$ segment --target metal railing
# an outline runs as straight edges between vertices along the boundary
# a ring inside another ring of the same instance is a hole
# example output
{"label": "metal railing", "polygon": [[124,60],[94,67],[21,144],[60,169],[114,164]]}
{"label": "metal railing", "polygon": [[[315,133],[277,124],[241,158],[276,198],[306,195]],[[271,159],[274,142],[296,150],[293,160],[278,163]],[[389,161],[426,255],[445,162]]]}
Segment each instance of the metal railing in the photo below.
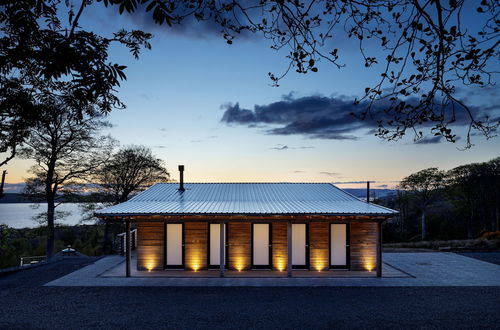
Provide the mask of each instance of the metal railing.
{"label": "metal railing", "polygon": [[[115,246],[116,246],[116,250],[122,255],[126,254],[125,253],[126,245],[126,234],[125,232],[123,233],[117,234],[116,239],[117,240]],[[137,246],[137,229],[133,229],[132,231],[131,229],[131,250],[135,250]]]}
{"label": "metal railing", "polygon": [[23,267],[27,265],[31,265],[46,261],[46,256],[32,256],[30,257],[21,257],[20,260],[20,267]]}

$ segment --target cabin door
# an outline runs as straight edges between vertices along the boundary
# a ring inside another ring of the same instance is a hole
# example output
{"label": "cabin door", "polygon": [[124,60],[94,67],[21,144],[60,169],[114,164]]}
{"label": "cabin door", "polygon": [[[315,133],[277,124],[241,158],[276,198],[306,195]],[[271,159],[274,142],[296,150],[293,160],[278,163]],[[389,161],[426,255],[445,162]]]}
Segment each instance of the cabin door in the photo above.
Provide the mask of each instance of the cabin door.
{"label": "cabin door", "polygon": [[330,224],[330,266],[333,268],[347,268],[348,264],[349,251],[348,236],[348,231],[347,224]]}
{"label": "cabin door", "polygon": [[308,251],[307,228],[307,224],[292,224],[292,266],[295,268],[307,268],[308,264]]}
{"label": "cabin door", "polygon": [[168,223],[166,226],[166,268],[183,268],[184,264],[183,259],[184,242],[183,241],[183,224],[172,224]]}
{"label": "cabin door", "polygon": [[[214,223],[216,224],[210,224],[209,235],[209,240],[210,244],[209,249],[209,266],[214,267],[220,267],[220,228],[221,224]],[[226,243],[226,226],[224,223],[224,248]],[[224,253],[225,257],[224,264],[227,264],[227,256],[225,251]]]}
{"label": "cabin door", "polygon": [[253,224],[252,233],[252,268],[270,268],[270,241],[270,224]]}

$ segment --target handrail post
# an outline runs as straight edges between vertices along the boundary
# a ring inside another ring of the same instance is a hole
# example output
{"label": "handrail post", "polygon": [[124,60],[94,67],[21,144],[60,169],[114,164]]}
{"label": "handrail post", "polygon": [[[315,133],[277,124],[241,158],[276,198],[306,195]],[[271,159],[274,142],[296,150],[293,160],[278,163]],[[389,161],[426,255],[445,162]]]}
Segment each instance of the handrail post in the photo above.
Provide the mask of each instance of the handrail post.
{"label": "handrail post", "polygon": [[287,224],[287,241],[288,245],[287,252],[287,275],[288,277],[292,277],[292,224],[293,223],[289,222]]}
{"label": "handrail post", "polygon": [[130,277],[131,269],[131,246],[130,227],[131,227],[129,218],[126,221],[126,232],[125,236],[126,244],[126,277]]}

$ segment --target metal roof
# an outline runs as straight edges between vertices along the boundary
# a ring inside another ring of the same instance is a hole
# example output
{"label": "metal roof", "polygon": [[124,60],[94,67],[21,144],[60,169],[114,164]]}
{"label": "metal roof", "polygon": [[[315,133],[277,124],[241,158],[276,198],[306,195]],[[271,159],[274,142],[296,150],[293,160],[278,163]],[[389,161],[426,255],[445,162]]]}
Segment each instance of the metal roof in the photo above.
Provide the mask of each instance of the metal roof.
{"label": "metal roof", "polygon": [[222,215],[292,215],[296,214],[311,215],[375,215],[390,216],[398,212],[372,203],[367,203],[329,183],[184,183],[185,191],[178,191],[178,183],[158,183],[126,202],[97,211],[95,215],[99,217],[112,216],[157,215],[197,215],[201,214]]}

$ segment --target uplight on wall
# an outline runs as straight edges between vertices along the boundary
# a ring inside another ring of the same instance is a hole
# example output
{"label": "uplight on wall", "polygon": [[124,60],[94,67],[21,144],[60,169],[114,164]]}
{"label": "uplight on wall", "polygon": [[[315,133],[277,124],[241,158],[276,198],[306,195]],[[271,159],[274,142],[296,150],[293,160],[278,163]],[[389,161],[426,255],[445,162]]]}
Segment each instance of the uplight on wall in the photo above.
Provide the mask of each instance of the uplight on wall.
{"label": "uplight on wall", "polygon": [[148,260],[145,265],[147,270],[148,270],[148,272],[152,271],[155,267],[156,265],[154,261],[155,260]]}
{"label": "uplight on wall", "polygon": [[321,272],[325,267],[326,266],[322,263],[316,263],[314,267],[316,271]]}

